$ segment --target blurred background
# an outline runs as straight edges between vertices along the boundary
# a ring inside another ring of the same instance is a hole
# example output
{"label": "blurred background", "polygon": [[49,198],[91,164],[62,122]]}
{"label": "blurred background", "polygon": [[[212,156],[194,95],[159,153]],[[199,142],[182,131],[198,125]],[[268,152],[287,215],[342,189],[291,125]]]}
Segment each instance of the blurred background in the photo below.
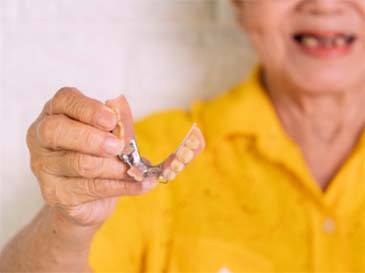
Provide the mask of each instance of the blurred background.
{"label": "blurred background", "polygon": [[27,128],[40,112],[44,103],[62,86],[76,86],[87,95],[104,101],[124,93],[129,100],[137,119],[152,112],[175,107],[188,107],[191,100],[210,98],[242,80],[255,62],[255,58],[244,36],[235,24],[230,0],[0,0],[0,80],[1,122],[0,203],[0,247],[23,225],[31,219],[42,204],[42,199],[35,179],[32,175],[29,166],[29,158],[25,140]]}

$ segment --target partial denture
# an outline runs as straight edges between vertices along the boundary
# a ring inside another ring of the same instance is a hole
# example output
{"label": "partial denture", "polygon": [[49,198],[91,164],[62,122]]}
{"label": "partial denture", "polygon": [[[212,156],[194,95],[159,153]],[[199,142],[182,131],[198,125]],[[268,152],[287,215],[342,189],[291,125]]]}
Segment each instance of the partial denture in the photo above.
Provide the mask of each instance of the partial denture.
{"label": "partial denture", "polygon": [[[181,146],[177,149],[176,153],[171,155],[167,161],[163,164],[168,171],[161,176],[160,182],[167,182],[173,180],[177,174],[183,170],[187,164],[189,164],[204,147],[205,144],[203,136],[201,132],[198,127],[194,124],[188,134],[182,142]],[[174,175],[170,174],[174,171]]]}
{"label": "partial denture", "polygon": [[120,159],[129,166],[127,174],[135,180],[139,182],[149,178],[155,179],[162,183],[174,180],[178,173],[182,171],[204,148],[205,144],[204,138],[199,128],[194,124],[180,146],[175,153],[173,153],[164,161],[160,164],[154,166],[140,156],[134,135],[133,124],[133,120],[130,108],[125,97],[121,96],[114,100],[107,101],[107,105],[113,109],[116,113],[119,121],[116,128],[112,131],[116,136],[124,140],[126,144],[125,147],[119,156]]}

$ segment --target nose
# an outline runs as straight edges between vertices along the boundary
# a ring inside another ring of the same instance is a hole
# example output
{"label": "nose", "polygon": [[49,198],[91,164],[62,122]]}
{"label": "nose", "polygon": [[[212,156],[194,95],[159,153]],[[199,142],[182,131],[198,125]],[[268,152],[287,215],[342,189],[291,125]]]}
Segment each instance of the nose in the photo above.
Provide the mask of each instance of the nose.
{"label": "nose", "polygon": [[343,2],[343,0],[303,0],[299,3],[298,8],[299,12],[307,13],[313,15],[339,15],[343,13],[343,6],[341,2]]}

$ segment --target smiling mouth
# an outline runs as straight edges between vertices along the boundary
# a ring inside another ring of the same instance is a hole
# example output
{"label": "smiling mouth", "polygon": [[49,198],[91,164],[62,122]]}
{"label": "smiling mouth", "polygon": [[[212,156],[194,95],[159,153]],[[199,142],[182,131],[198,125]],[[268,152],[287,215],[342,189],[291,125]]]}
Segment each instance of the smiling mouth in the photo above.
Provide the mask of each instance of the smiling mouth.
{"label": "smiling mouth", "polygon": [[356,35],[351,33],[329,32],[302,32],[300,33],[295,33],[292,37],[296,44],[303,50],[313,56],[320,57],[335,57],[349,53],[357,39]]}

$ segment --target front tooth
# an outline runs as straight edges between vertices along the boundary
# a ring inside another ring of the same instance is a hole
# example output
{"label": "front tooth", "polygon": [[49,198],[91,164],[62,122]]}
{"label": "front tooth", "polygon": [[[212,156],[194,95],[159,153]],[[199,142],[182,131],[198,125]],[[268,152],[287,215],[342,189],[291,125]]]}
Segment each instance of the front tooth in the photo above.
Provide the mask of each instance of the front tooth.
{"label": "front tooth", "polygon": [[345,37],[339,36],[340,37],[336,37],[334,40],[334,45],[337,47],[344,47],[346,45],[346,41]]}
{"label": "front tooth", "polygon": [[199,148],[199,139],[194,135],[192,135],[187,139],[185,144],[187,148],[191,149],[195,149],[194,150]]}
{"label": "front tooth", "polygon": [[177,172],[177,173],[182,171],[184,168],[184,164],[179,161],[180,160],[174,159],[171,164],[170,168],[175,172]]}
{"label": "front tooth", "polygon": [[302,41],[303,44],[308,47],[313,48],[317,47],[319,44],[319,42],[315,37],[307,36],[303,38]]}
{"label": "front tooth", "polygon": [[176,155],[178,160],[185,164],[188,164],[193,159],[194,155],[193,151],[185,147],[182,147],[177,153]]}

